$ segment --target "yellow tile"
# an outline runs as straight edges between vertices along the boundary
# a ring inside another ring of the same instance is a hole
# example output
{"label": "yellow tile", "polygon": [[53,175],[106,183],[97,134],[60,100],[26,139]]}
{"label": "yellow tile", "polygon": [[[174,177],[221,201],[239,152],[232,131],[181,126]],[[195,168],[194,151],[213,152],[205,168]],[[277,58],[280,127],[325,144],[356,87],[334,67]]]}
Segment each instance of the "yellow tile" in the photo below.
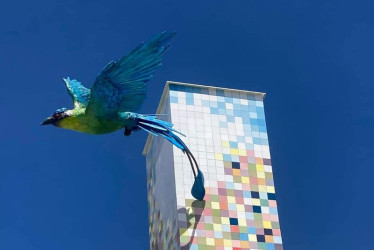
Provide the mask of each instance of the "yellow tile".
{"label": "yellow tile", "polygon": [[223,160],[223,155],[221,154],[216,153],[215,155],[215,159],[218,160]]}
{"label": "yellow tile", "polygon": [[272,227],[271,222],[269,221],[263,221],[263,224],[264,228],[268,228],[271,229]]}
{"label": "yellow tile", "polygon": [[230,223],[229,218],[225,217],[222,217],[221,220],[222,224],[227,225],[231,224]]}
{"label": "yellow tile", "polygon": [[231,148],[230,151],[231,155],[239,155],[239,153],[238,149],[235,149]]}
{"label": "yellow tile", "polygon": [[260,199],[254,198],[252,198],[252,205],[255,205],[260,206]]}
{"label": "yellow tile", "polygon": [[219,202],[211,202],[211,205],[212,209],[220,209],[220,207]]}
{"label": "yellow tile", "polygon": [[249,241],[256,242],[257,242],[257,238],[255,234],[250,234],[248,235],[249,237]]}
{"label": "yellow tile", "polygon": [[238,219],[238,222],[239,226],[246,226],[247,225],[246,220],[247,219]]}
{"label": "yellow tile", "polygon": [[227,197],[228,203],[234,203],[235,205],[236,202],[235,197],[229,196]]}
{"label": "yellow tile", "polygon": [[237,207],[237,211],[240,212],[244,212],[245,210],[245,208],[243,204],[237,204],[236,207]]}
{"label": "yellow tile", "polygon": [[246,156],[246,150],[244,149],[239,149],[239,156]]}
{"label": "yellow tile", "polygon": [[229,142],[227,141],[222,141],[222,147],[229,147]]}
{"label": "yellow tile", "polygon": [[257,171],[257,176],[258,178],[262,178],[265,179],[265,172]]}
{"label": "yellow tile", "polygon": [[248,184],[250,180],[249,177],[243,177],[241,178],[242,182],[243,183],[244,183]]}
{"label": "yellow tile", "polygon": [[248,184],[249,182],[249,177],[242,177],[242,183],[244,183]]}
{"label": "yellow tile", "polygon": [[261,171],[264,172],[264,166],[260,164],[256,164],[256,169],[257,171]]}
{"label": "yellow tile", "polygon": [[267,192],[267,186],[263,185],[259,185],[258,188],[259,188],[259,192]]}
{"label": "yellow tile", "polygon": [[267,192],[271,193],[275,193],[275,191],[274,186],[267,186]]}
{"label": "yellow tile", "polygon": [[214,231],[218,231],[222,232],[222,225],[220,224],[213,224],[213,227]]}
{"label": "yellow tile", "polygon": [[232,241],[230,240],[224,239],[223,242],[225,247],[232,247]]}
{"label": "yellow tile", "polygon": [[215,244],[214,238],[206,238],[206,242],[208,246],[209,245],[214,246]]}

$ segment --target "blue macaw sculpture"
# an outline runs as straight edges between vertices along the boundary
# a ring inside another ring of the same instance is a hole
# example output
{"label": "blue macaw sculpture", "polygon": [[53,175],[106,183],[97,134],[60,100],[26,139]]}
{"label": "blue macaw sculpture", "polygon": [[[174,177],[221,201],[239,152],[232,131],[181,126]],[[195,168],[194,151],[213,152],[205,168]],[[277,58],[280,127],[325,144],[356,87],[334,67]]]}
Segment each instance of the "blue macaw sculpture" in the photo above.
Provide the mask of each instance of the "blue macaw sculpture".
{"label": "blue macaw sculpture", "polygon": [[[146,95],[146,84],[152,77],[157,68],[161,66],[161,60],[163,55],[168,49],[170,45],[169,42],[175,33],[162,32],[147,43],[141,44],[137,47],[129,54],[121,58],[117,61],[112,61],[104,67],[97,77],[91,89],[84,87],[79,81],[69,78],[63,79],[66,85],[68,92],[72,98],[74,103],[74,107],[71,111],[64,108],[59,109],[41,123],[41,125],[45,125],[50,124],[60,128],[68,129],[90,134],[101,134],[110,133],[118,130],[124,128],[124,135],[128,136],[134,131],[141,129],[155,136],[160,135],[182,150],[187,155],[191,165],[195,179],[191,192],[196,199],[202,200],[205,194],[204,183],[204,178],[193,155],[185,144],[175,133],[184,135],[173,129],[173,125],[169,122],[158,119],[156,115],[144,115],[135,113],[140,107],[144,100]],[[194,164],[197,171],[197,174],[194,168]]]}

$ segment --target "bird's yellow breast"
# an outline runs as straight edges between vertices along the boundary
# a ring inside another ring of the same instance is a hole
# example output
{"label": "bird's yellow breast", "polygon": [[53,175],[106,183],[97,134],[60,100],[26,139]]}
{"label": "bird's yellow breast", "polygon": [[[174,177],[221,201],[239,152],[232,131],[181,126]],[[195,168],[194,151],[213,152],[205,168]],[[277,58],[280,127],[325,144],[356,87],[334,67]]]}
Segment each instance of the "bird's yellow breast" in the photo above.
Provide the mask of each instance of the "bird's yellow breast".
{"label": "bird's yellow breast", "polygon": [[122,128],[123,126],[115,121],[111,120],[104,120],[100,119],[100,120],[93,117],[89,117],[85,115],[77,115],[79,116],[74,116],[68,117],[60,121],[56,126],[67,129],[91,134],[103,134],[113,132]]}

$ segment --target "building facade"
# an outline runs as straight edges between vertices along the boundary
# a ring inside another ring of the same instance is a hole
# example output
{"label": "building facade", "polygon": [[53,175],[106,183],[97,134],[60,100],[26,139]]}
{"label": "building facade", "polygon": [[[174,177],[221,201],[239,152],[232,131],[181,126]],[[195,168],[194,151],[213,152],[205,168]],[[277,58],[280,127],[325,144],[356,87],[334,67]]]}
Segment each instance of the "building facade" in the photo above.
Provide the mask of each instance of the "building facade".
{"label": "building facade", "polygon": [[276,200],[263,103],[264,93],[237,90],[174,82],[167,82],[157,111],[164,119],[173,123],[175,129],[185,134],[182,138],[197,160],[205,178],[206,195],[203,201],[194,200],[190,192],[194,179],[187,156],[183,152],[161,137],[149,136],[143,154],[146,155],[148,200],[149,204],[149,228],[151,249],[254,249],[283,250]]}

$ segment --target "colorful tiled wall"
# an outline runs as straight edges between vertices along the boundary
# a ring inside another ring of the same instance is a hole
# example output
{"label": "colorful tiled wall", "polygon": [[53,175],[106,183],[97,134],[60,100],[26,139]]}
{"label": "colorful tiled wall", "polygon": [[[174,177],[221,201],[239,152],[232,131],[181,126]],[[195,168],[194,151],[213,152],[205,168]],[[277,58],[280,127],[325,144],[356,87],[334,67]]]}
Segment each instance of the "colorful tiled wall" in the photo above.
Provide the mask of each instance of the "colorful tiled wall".
{"label": "colorful tiled wall", "polygon": [[[195,156],[205,177],[206,196],[203,201],[195,201],[190,193],[194,178],[187,158],[178,148],[173,147],[167,157],[171,157],[174,170],[175,200],[171,201],[175,204],[176,214],[167,217],[173,232],[170,237],[179,238],[173,241],[182,249],[254,249],[283,250],[277,207],[263,104],[263,94],[245,91],[225,90],[209,87],[181,84],[169,83],[169,92],[165,99],[164,105],[166,113],[171,114],[167,118],[174,124],[176,129],[184,133],[186,137],[182,138]],[[149,197],[154,195],[149,185],[148,190]],[[147,157],[147,167],[153,165],[148,162],[149,153]],[[148,183],[152,181],[148,172]]]}

